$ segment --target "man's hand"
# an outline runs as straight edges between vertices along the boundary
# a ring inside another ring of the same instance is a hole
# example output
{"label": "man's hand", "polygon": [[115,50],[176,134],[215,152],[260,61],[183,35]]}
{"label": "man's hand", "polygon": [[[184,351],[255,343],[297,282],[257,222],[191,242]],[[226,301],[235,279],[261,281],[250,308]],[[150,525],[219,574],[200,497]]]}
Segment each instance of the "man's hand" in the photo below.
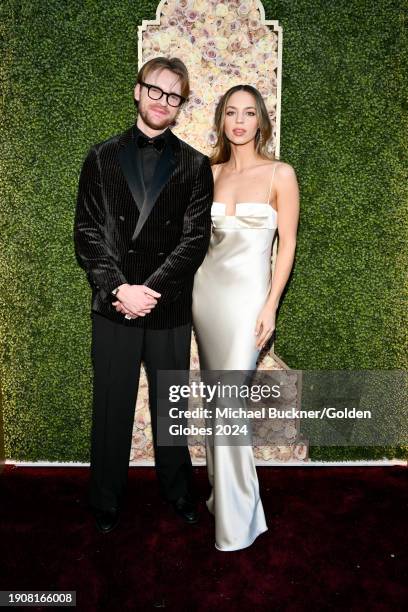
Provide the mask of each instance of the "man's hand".
{"label": "man's hand", "polygon": [[117,301],[116,302],[112,302],[112,305],[115,307],[116,311],[124,315],[126,319],[133,319],[138,318],[136,317],[140,315],[134,315],[121,304],[121,302]]}
{"label": "man's hand", "polygon": [[119,299],[112,304],[116,309],[116,311],[128,316],[128,318],[135,318],[138,316],[144,316],[149,313],[157,305],[157,298],[161,298],[161,294],[144,285],[134,285],[124,284],[120,286],[116,296]]}

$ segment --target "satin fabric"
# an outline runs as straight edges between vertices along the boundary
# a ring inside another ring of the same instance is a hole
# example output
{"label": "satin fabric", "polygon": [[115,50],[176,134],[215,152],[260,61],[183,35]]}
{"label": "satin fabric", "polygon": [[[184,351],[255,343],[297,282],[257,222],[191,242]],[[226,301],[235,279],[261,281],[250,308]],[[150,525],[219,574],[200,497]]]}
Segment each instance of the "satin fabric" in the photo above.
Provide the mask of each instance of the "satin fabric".
{"label": "satin fabric", "polygon": [[[267,203],[237,203],[235,216],[225,216],[226,205],[220,202],[213,202],[211,213],[213,226],[209,249],[203,262],[195,276],[193,291],[193,321],[197,342],[201,370],[254,370],[259,353],[255,345],[255,327],[257,318],[267,298],[271,284],[271,263],[272,245],[277,226],[277,212]],[[230,551],[248,547],[267,527],[263,507],[261,502],[252,446],[227,446],[213,445],[211,437],[206,437],[206,450],[208,475],[212,490],[206,506],[215,517],[215,545],[218,550]],[[245,408],[245,400],[241,400],[241,405]]]}

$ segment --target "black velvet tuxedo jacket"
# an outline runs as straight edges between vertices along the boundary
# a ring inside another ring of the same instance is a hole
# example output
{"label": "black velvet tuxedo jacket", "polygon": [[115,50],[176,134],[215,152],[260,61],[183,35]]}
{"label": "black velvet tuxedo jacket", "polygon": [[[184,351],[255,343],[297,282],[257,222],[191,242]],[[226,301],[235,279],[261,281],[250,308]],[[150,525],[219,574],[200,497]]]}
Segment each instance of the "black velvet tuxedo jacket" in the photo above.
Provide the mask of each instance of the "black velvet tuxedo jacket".
{"label": "black velvet tuxedo jacket", "polygon": [[[74,228],[75,249],[78,261],[85,270],[92,289],[92,310],[125,325],[159,329],[176,327],[190,322],[194,274],[202,262],[208,248],[211,231],[211,207],[213,199],[213,178],[208,158],[169,132],[166,146],[159,159],[149,190],[145,194],[140,157],[137,151],[135,127],[124,132],[92,147],[84,162],[80,176]],[[143,284],[162,294],[154,309],[144,317],[128,320],[112,306],[111,290],[124,283]]]}

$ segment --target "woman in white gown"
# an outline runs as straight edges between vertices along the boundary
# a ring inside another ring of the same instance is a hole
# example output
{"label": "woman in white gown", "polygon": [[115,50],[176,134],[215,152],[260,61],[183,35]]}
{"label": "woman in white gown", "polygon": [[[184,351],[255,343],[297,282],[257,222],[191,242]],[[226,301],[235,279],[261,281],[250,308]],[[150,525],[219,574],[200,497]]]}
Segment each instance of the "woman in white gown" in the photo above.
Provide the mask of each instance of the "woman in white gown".
{"label": "woman in white gown", "polygon": [[[268,151],[267,146],[272,130],[268,113],[260,93],[251,86],[243,85],[230,88],[222,97],[217,107],[215,121],[218,136],[212,161],[214,180],[214,201],[211,212],[213,228],[208,252],[195,277],[193,293],[193,320],[197,341],[201,370],[231,370],[250,371],[255,369],[260,350],[270,338],[275,327],[275,313],[293,264],[299,211],[299,194],[295,172],[289,164],[277,161]],[[206,505],[215,518],[215,545],[218,550],[227,551],[238,550],[250,546],[259,535],[267,530],[252,449],[250,445],[217,445],[207,437],[206,448],[208,475],[212,490]],[[271,277],[271,257],[272,243],[277,230],[279,243],[273,281]]]}

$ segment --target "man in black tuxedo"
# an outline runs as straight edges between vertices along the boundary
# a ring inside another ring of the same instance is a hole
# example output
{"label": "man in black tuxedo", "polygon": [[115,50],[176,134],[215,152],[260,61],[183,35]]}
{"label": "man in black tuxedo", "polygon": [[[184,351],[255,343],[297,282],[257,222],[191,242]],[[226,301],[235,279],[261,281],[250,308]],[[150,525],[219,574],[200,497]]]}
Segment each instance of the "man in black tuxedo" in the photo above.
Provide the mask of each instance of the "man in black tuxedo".
{"label": "man in black tuxedo", "polygon": [[145,365],[148,381],[156,468],[161,494],[189,524],[197,522],[198,516],[192,480],[192,464],[187,446],[159,446],[156,437],[157,407],[157,373],[161,370],[188,370],[190,358],[192,286],[195,272],[203,260],[209,244],[211,228],[210,210],[213,198],[213,178],[208,158],[178,138],[169,130],[189,92],[188,70],[178,58],[149,60],[139,71],[134,92],[138,113],[136,125],[124,132],[92,147],[84,162],[80,176],[75,221],[75,245],[78,261],[85,270],[92,289],[92,354],[94,384],[91,448],[91,472],[89,498],[99,530],[106,533],[116,526],[127,483],[132,432],[141,360]]}

